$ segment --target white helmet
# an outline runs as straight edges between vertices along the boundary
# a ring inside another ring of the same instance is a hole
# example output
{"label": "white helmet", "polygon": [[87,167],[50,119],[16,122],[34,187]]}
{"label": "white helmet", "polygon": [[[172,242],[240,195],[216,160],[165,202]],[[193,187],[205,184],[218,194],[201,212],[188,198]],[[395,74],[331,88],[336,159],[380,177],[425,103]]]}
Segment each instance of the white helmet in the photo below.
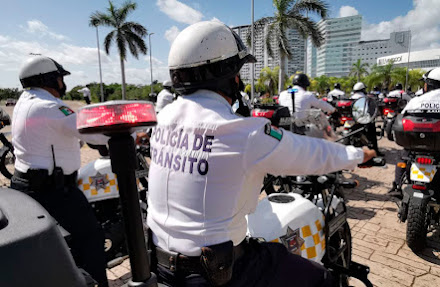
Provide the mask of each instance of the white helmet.
{"label": "white helmet", "polygon": [[424,74],[423,78],[425,82],[426,84],[427,82],[428,87],[427,91],[438,89],[440,88],[440,68],[435,68]]}
{"label": "white helmet", "polygon": [[359,82],[355,84],[353,88],[353,90],[354,92],[361,91],[365,89],[366,89],[366,87],[364,83],[360,82]]}
{"label": "white helmet", "polygon": [[223,92],[232,98],[238,91],[237,85],[235,81],[235,77],[243,65],[248,62],[256,62],[255,57],[249,54],[245,46],[238,35],[225,25],[215,21],[207,21],[205,22],[199,22],[188,27],[179,34],[174,41],[171,47],[168,60],[171,80],[176,91],[183,94],[188,94],[200,89],[218,90]]}
{"label": "white helmet", "polygon": [[168,88],[168,89],[172,87],[172,82],[169,80],[165,80],[162,85],[164,88]]}
{"label": "white helmet", "polygon": [[33,56],[25,62],[21,68],[19,75],[19,78],[23,88],[32,87],[50,87],[58,89],[58,84],[56,79],[61,76],[62,77],[70,74],[70,72],[66,71],[62,66],[52,59],[47,57],[41,56]]}

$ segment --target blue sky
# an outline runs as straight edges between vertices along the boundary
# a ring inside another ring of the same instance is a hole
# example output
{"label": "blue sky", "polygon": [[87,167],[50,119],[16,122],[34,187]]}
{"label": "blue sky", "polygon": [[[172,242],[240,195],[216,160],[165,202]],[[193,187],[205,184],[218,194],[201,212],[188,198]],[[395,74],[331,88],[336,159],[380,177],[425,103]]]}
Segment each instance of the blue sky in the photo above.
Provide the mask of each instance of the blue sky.
{"label": "blue sky", "polygon": [[[88,26],[89,17],[95,11],[105,11],[109,1],[99,0],[74,0],[70,1],[40,0],[13,0],[2,4],[0,11],[1,24],[0,29],[0,87],[19,87],[18,74],[21,64],[27,58],[29,53],[41,53],[54,58],[73,74],[65,79],[69,89],[76,85],[80,85],[99,80],[95,29]],[[153,77],[161,81],[167,78],[167,59],[170,45],[176,34],[190,24],[199,21],[217,19],[231,26],[250,24],[251,15],[250,0],[137,0],[138,9],[128,18],[144,25],[152,35]],[[363,15],[364,27],[363,38],[367,40],[387,37],[392,31],[411,28],[413,32],[413,49],[417,50],[440,47],[440,0],[329,0],[330,10],[330,17],[335,17],[359,14]],[[139,60],[129,58],[126,64],[127,82],[135,84],[150,84],[150,68],[148,56],[140,56]],[[108,56],[101,52],[104,83],[120,82],[120,68],[116,49],[113,47]],[[273,14],[272,0],[255,0],[255,19]],[[102,42],[109,30],[101,27],[99,31],[102,51]],[[114,0],[115,5],[119,6],[123,0]]]}

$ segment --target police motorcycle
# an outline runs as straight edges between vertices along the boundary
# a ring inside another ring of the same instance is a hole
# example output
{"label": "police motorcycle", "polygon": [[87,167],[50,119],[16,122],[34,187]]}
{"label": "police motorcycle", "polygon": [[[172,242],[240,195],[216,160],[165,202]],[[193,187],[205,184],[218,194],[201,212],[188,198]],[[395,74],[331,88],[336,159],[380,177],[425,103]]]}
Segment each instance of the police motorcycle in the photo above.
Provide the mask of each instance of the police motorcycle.
{"label": "police motorcycle", "polygon": [[[76,266],[63,237],[53,218],[34,200],[25,194],[9,188],[0,188],[0,256],[8,260],[0,260],[0,286],[16,287],[39,286],[51,287],[66,286],[79,287],[96,286],[96,282],[87,273]],[[111,159],[112,172],[117,175],[127,246],[130,258],[132,278],[126,286],[158,286],[155,275],[151,273],[147,255],[145,239],[135,173],[136,169],[136,158],[134,142],[130,134],[141,127],[155,125],[156,117],[153,104],[149,102],[116,101],[103,104],[89,105],[79,110],[77,124],[80,133],[103,133],[110,136],[109,145]]]}
{"label": "police motorcycle", "polygon": [[[13,145],[6,137],[5,133],[0,133],[0,142],[4,145],[0,150],[0,171],[6,178],[11,179],[13,175],[14,171],[15,158]],[[0,130],[6,126],[11,125],[11,121],[10,117],[4,110],[0,108]]]}
{"label": "police motorcycle", "polygon": [[440,118],[438,114],[433,114],[425,113],[420,116],[406,115],[398,115],[393,126],[393,132],[396,143],[409,151],[408,156],[403,158],[403,162],[398,163],[399,167],[406,168],[404,183],[406,185],[403,189],[403,198],[400,203],[398,214],[398,218],[403,222],[407,222],[406,238],[408,246],[415,252],[424,248],[426,239],[428,233],[439,229],[440,219],[440,178],[438,172],[440,165]]}
{"label": "police motorcycle", "polygon": [[[116,174],[112,172],[111,161],[106,146],[100,146],[88,145],[92,148],[99,150],[101,157],[96,160],[89,163],[81,168],[78,173],[78,187],[84,194],[90,203],[98,221],[101,225],[104,232],[105,239],[104,248],[106,254],[107,264],[110,268],[122,262],[126,257],[127,253],[123,228],[123,223],[118,184]],[[149,165],[146,157],[150,157],[149,141],[143,141],[141,145],[136,145],[136,176],[139,193],[141,208],[145,217],[147,207],[148,177]],[[69,234],[64,230],[66,239],[69,244]]]}
{"label": "police motorcycle", "polygon": [[335,131],[336,129],[337,128],[343,126],[344,128],[348,128],[352,127],[355,123],[353,119],[352,110],[352,106],[354,101],[349,99],[344,99],[342,100],[338,100],[334,101],[334,106],[336,110],[335,112],[330,115],[329,121]]}
{"label": "police motorcycle", "polygon": [[[381,112],[380,112],[383,122],[381,129],[381,136],[386,135],[389,140],[393,141],[392,134],[392,129],[393,123],[397,115],[401,113],[401,112],[405,107],[408,101],[402,98],[403,90],[393,91],[381,99],[380,103],[378,103]],[[400,94],[400,97],[390,96],[393,92],[395,94]]]}
{"label": "police motorcycle", "polygon": [[[367,277],[369,268],[351,260],[351,234],[347,219],[347,209],[342,188],[354,188],[358,183],[341,178],[341,172],[317,176],[287,176],[275,177],[268,174],[262,189],[268,196],[261,200],[255,212],[248,216],[248,235],[252,237],[258,237],[268,241],[283,243],[291,252],[321,263],[333,273],[337,279],[338,286],[348,286],[348,278],[353,277],[359,279],[367,286],[373,286]],[[323,113],[317,109],[296,113],[293,130],[305,135],[334,140],[335,136]],[[282,112],[284,107],[274,112],[271,118],[274,124],[288,120],[280,120]],[[375,158],[363,166],[382,166],[386,163],[379,158]],[[360,110],[357,114],[357,119],[367,118],[374,119],[373,114],[366,116]]]}

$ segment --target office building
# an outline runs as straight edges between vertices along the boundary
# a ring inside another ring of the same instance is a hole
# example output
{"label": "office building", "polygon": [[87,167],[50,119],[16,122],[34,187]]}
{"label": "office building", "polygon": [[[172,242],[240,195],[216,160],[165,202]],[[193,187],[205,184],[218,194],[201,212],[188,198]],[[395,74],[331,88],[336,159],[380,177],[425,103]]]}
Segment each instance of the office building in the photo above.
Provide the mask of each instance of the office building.
{"label": "office building", "polygon": [[[431,50],[414,51],[410,52],[409,59],[409,69],[422,69],[428,71],[434,68],[440,67],[440,49],[429,49]],[[377,65],[382,66],[386,65],[392,61],[395,67],[407,67],[408,63],[408,53],[399,53],[401,54],[396,54],[378,58],[377,61]]]}

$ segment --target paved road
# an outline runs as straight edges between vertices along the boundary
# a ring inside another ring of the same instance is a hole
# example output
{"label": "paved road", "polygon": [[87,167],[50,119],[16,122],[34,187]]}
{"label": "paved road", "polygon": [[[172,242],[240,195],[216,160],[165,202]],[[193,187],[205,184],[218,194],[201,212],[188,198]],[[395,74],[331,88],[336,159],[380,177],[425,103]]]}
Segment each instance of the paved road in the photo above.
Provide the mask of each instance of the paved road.
{"label": "paved road", "polygon": [[[352,190],[346,190],[349,208],[349,220],[353,237],[353,260],[369,266],[371,271],[369,278],[375,286],[393,287],[402,286],[408,286],[427,287],[440,286],[440,238],[438,234],[429,234],[428,247],[416,255],[408,248],[405,242],[406,224],[400,223],[397,218],[397,205],[391,198],[386,195],[387,190],[391,188],[394,172],[394,166],[397,157],[397,153],[400,147],[384,139],[379,142],[380,147],[386,152],[387,166],[383,168],[357,169],[352,173],[347,173],[346,177],[352,177],[359,180],[360,185]],[[111,286],[122,286],[131,276],[130,272],[129,261],[127,259],[121,264],[107,271]],[[92,161],[98,157],[98,153],[86,147],[82,149],[82,164]],[[9,182],[0,174],[0,182],[5,186]],[[355,286],[363,286],[358,282],[352,280],[351,284]],[[13,110],[8,108],[8,114]]]}

